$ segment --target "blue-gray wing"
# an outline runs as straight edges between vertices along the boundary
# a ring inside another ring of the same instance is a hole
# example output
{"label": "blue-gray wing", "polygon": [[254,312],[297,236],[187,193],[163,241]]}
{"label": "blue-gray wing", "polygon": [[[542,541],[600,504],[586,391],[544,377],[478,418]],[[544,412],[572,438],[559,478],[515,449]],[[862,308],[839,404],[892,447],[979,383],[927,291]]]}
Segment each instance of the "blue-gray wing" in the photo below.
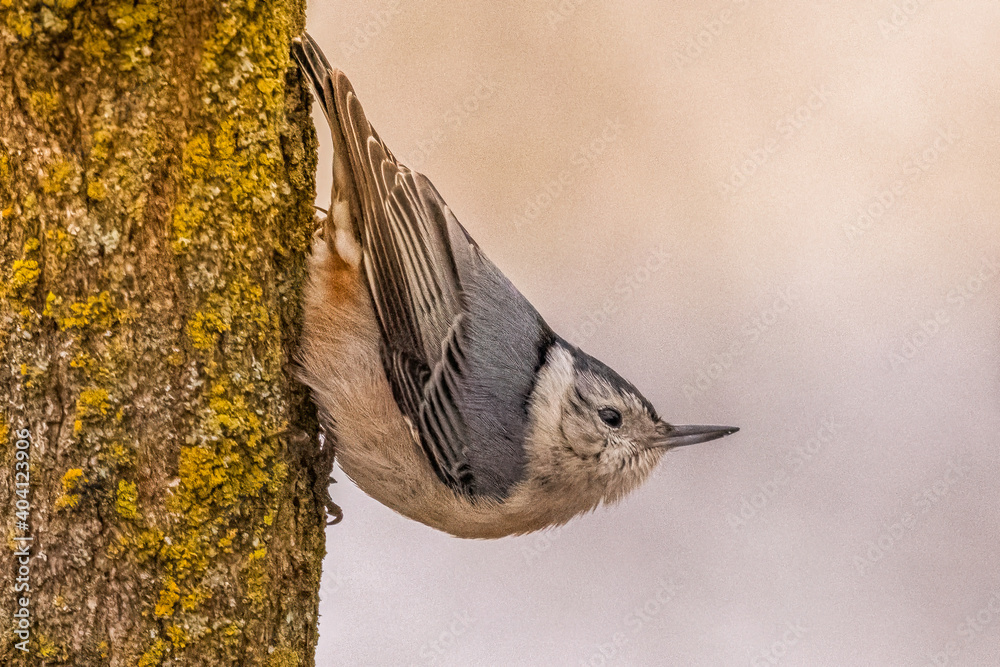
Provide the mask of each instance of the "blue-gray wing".
{"label": "blue-gray wing", "polygon": [[526,408],[537,370],[554,336],[537,312],[483,254],[464,230],[428,179],[398,162],[371,126],[346,76],[331,68],[307,34],[294,53],[313,82],[334,132],[341,132],[346,145],[362,217],[361,232],[362,262],[382,336],[383,365],[397,404],[416,430],[427,458],[440,479],[458,492],[502,498],[525,476]]}

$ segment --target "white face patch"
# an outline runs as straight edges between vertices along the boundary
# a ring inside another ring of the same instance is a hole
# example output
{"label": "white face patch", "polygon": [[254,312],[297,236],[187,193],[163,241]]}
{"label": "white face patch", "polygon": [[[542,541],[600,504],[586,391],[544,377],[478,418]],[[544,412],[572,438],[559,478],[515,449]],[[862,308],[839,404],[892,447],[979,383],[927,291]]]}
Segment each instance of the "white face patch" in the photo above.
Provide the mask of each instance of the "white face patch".
{"label": "white face patch", "polygon": [[559,345],[554,345],[549,348],[545,364],[540,368],[529,411],[529,422],[533,427],[527,438],[528,456],[534,456],[532,450],[540,443],[552,443],[562,439],[560,430],[564,397],[571,389],[575,380],[574,360],[568,350]]}
{"label": "white face patch", "polygon": [[559,345],[553,345],[549,350],[545,363],[540,370],[535,388],[532,412],[537,409],[551,412],[551,416],[558,419],[562,409],[563,398],[572,387],[575,381],[575,370],[572,356],[569,351]]}

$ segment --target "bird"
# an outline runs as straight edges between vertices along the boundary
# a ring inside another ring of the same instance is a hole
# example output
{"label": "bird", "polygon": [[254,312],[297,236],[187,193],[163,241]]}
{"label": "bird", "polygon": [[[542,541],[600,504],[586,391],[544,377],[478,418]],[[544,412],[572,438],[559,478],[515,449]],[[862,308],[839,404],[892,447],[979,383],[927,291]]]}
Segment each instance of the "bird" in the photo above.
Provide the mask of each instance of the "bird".
{"label": "bird", "polygon": [[305,32],[292,42],[292,55],[310,82],[333,135],[333,181],[330,207],[312,241],[297,360],[299,379],[310,388],[324,433],[332,439],[337,462],[349,478],[368,495],[406,517],[461,538],[498,538],[561,525],[578,515],[617,501],[641,484],[669,449],[717,439],[738,431],[737,427],[676,425],[664,421],[640,391],[611,368],[558,335],[486,255],[461,224],[428,178],[398,161],[369,122],[348,77],[330,64],[314,39]]}

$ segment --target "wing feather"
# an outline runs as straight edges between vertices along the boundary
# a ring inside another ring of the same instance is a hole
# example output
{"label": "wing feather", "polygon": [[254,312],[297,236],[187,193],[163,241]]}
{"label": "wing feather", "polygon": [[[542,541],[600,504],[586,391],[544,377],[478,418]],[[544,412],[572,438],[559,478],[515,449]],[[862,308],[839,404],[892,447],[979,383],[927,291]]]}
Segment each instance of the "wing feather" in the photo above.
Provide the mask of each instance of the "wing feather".
{"label": "wing feather", "polygon": [[[313,83],[333,132],[341,134],[347,152],[363,220],[360,226],[362,263],[382,336],[382,362],[399,409],[416,429],[428,461],[440,479],[459,493],[503,497],[525,475],[524,417],[538,359],[554,336],[531,306],[479,251],[428,179],[398,162],[368,121],[349,81],[341,71],[332,69],[313,40],[305,34],[293,47],[294,55]],[[516,340],[508,340],[489,331],[508,324]]]}

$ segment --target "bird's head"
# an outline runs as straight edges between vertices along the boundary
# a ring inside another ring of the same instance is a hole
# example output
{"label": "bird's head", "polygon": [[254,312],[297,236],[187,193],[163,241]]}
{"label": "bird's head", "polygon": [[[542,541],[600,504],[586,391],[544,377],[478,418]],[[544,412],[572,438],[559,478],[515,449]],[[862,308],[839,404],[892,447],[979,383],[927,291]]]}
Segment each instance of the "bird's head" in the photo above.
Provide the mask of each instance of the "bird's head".
{"label": "bird's head", "polygon": [[644,481],[666,451],[677,447],[709,441],[736,432],[736,427],[673,425],[661,419],[652,405],[634,386],[605,364],[560,340],[551,347],[541,371],[533,405],[535,433],[532,470],[550,483],[562,487],[561,493],[578,493],[593,505],[617,501]]}

